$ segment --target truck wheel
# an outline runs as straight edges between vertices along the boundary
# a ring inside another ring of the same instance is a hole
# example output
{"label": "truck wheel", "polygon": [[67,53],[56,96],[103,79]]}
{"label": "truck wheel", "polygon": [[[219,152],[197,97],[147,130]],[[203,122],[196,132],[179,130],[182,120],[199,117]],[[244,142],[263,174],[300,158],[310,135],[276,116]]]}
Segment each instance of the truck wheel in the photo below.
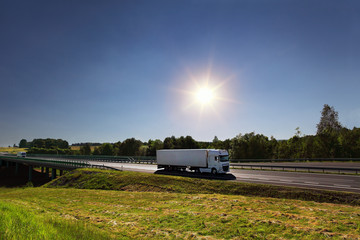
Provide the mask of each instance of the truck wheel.
{"label": "truck wheel", "polygon": [[214,168],[212,168],[211,172],[214,176],[215,175],[217,174],[217,170]]}

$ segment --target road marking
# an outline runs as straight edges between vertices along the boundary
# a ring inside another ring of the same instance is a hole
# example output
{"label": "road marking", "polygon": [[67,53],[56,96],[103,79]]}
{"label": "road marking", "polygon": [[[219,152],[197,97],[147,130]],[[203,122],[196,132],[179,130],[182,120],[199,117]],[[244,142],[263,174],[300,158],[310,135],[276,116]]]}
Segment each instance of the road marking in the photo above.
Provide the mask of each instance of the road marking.
{"label": "road marking", "polygon": [[279,181],[284,182],[291,182],[292,183],[294,181],[290,180],[279,179]]}
{"label": "road marking", "polygon": [[351,188],[351,186],[349,185],[333,184],[335,187],[342,187],[347,188]]}
{"label": "road marking", "polygon": [[316,185],[320,183],[317,182],[304,182],[302,183],[309,184],[315,184]]}

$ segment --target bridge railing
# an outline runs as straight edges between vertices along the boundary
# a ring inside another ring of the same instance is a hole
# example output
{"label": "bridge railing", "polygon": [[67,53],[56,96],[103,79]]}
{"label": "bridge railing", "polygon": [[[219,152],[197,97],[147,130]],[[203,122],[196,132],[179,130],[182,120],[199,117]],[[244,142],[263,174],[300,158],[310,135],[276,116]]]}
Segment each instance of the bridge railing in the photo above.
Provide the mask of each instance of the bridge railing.
{"label": "bridge railing", "polygon": [[301,171],[313,172],[334,173],[352,173],[359,174],[360,172],[360,168],[355,168],[335,167],[331,167],[309,166],[287,165],[275,165],[247,164],[233,164],[232,167],[237,167],[242,169],[263,170],[267,169],[270,170],[280,170],[284,171],[286,170],[295,171],[295,172],[300,170]]}
{"label": "bridge railing", "polygon": [[0,160],[1,160],[20,163],[32,165],[55,167],[71,169],[80,168],[91,167],[91,163],[90,165],[88,161],[83,160],[65,159],[59,159],[55,160],[49,159],[43,159],[27,157],[25,158],[21,157],[7,156],[0,156]]}
{"label": "bridge railing", "polygon": [[90,161],[107,162],[111,162],[132,163],[137,163],[152,164],[156,163],[156,157],[142,156],[111,156],[93,155],[89,156],[79,155],[56,155],[36,154],[28,154],[28,157],[42,158],[51,159],[68,159],[81,160]]}
{"label": "bridge railing", "polygon": [[230,159],[230,163],[237,163],[256,162],[327,162],[332,161],[343,162],[347,162],[351,161],[355,162],[360,161],[360,158],[296,158],[294,159]]}

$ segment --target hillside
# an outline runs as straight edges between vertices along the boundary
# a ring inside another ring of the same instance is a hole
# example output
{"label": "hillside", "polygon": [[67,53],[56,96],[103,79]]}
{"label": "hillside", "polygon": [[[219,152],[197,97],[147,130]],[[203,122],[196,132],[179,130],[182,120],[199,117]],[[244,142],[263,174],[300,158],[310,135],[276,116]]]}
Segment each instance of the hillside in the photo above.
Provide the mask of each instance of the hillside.
{"label": "hillside", "polygon": [[160,192],[198,194],[215,194],[238,195],[267,197],[304,200],[322,202],[349,204],[356,205],[360,205],[360,194],[308,189],[257,184],[244,183],[219,180],[213,180],[183,177],[134,172],[88,169],[78,169],[52,181],[44,185],[44,187],[78,188],[81,189],[97,189],[110,190]]}

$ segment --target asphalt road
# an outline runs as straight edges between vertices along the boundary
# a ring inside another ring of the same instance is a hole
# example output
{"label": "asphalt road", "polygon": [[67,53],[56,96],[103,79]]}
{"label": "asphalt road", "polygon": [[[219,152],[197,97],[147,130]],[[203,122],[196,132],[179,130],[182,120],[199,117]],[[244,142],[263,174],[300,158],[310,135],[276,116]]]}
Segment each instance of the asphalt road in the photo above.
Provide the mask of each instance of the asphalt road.
{"label": "asphalt road", "polygon": [[[271,171],[248,170],[236,169],[231,169],[229,174],[214,177],[209,174],[204,174],[198,175],[194,173],[190,172],[183,173],[179,172],[169,173],[172,175],[181,175],[191,177],[214,178],[216,179],[231,180],[242,182],[266,184],[285,186],[291,186],[304,188],[321,189],[331,190],[360,193],[360,175],[323,174],[319,173],[293,172]],[[112,167],[121,170],[135,171],[162,174],[170,174],[163,171],[158,171],[157,165],[147,164],[139,164],[121,163],[105,162],[89,161],[90,164],[102,165]],[[323,162],[319,163],[306,163],[313,166],[320,166],[345,167],[359,167],[359,163],[350,163]],[[292,163],[295,164],[304,165],[304,163]]]}
{"label": "asphalt road", "polygon": [[[290,186],[306,188],[331,190],[351,192],[355,192],[360,193],[360,176],[350,175],[327,174],[311,173],[288,172],[272,171],[242,170],[240,169],[231,169],[228,175],[216,177],[218,179],[233,180],[241,182],[256,183],[277,185],[284,186]],[[133,171],[156,173],[154,172],[161,173],[161,171],[157,171],[157,166],[149,164],[136,164],[120,163],[98,162],[91,161],[90,164],[95,164],[108,166],[119,169]],[[175,173],[173,174],[189,176],[194,175],[195,173]],[[211,175],[204,174],[203,176],[207,178],[211,177]]]}

